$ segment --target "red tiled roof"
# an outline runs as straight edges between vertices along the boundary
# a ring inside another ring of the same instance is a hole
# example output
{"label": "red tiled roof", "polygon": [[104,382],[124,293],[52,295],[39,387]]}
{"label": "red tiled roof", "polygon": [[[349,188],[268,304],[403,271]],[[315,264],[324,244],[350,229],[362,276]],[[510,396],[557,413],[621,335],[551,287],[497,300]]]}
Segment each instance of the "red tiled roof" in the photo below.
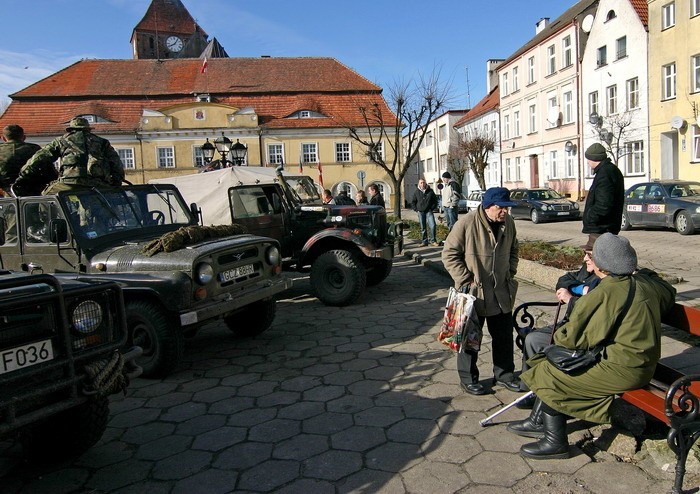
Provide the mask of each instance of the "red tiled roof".
{"label": "red tiled roof", "polygon": [[648,27],[648,4],[647,0],[630,0],[630,2],[640,19],[644,27]]}
{"label": "red tiled roof", "polygon": [[[277,58],[243,59],[209,59],[207,74],[201,74],[202,61],[198,59],[148,60],[85,60],[76,63],[12,95],[12,102],[0,119],[0,127],[14,122],[22,125],[29,136],[61,134],[70,118],[80,114],[95,114],[111,122],[95,124],[95,128],[104,133],[132,133],[139,128],[143,109],[157,110],[174,105],[194,102],[194,93],[210,93],[214,102],[238,108],[252,107],[258,115],[260,124],[272,128],[287,128],[344,127],[348,124],[362,125],[358,100],[379,105],[385,115],[393,115],[382,96],[380,88],[337,61],[329,58]],[[311,110],[320,113],[328,118],[285,118],[300,110]]]}
{"label": "red tiled roof", "polygon": [[[196,23],[184,5],[180,0],[152,0],[150,5],[144,16],[136,26],[134,30],[144,31],[176,33],[187,35],[194,33],[195,29]],[[199,27],[200,32],[206,37],[207,35],[201,27]]]}
{"label": "red tiled roof", "polygon": [[499,86],[496,86],[495,88],[474,106],[471,110],[455,123],[453,127],[458,128],[463,126],[475,119],[485,114],[490,111],[498,110],[499,106],[500,96]]}

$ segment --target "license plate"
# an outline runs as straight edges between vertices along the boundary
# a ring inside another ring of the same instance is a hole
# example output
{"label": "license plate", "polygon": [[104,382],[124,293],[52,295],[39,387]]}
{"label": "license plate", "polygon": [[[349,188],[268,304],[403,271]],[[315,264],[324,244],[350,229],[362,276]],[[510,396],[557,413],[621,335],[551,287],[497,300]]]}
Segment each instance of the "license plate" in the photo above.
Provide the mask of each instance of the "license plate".
{"label": "license plate", "polygon": [[565,215],[569,215],[571,213],[567,212],[559,212],[556,214],[561,216]]}
{"label": "license plate", "polygon": [[6,373],[35,365],[44,362],[52,360],[54,357],[51,340],[49,339],[18,347],[17,347],[0,352],[0,374]]}
{"label": "license plate", "polygon": [[220,273],[220,281],[225,282],[231,281],[241,277],[249,275],[254,273],[254,265],[250,264],[231,269]]}

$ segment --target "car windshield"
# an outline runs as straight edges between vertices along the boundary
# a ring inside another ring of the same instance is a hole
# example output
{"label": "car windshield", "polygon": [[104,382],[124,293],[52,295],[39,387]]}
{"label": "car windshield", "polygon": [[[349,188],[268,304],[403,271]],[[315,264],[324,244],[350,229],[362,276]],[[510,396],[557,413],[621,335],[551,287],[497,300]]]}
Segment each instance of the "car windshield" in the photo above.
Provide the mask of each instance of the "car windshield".
{"label": "car windshield", "polygon": [[550,189],[548,190],[544,190],[530,191],[529,195],[530,199],[537,200],[561,199],[563,197],[559,193],[554,190]]}
{"label": "car windshield", "polygon": [[60,196],[66,207],[74,231],[90,239],[95,239],[116,232],[132,232],[148,229],[160,225],[188,225],[191,221],[191,216],[178,193],[171,189],[159,190],[154,187],[137,187],[133,188],[103,189],[92,189],[62,193]]}
{"label": "car windshield", "polygon": [[700,195],[700,183],[683,183],[681,184],[673,184],[668,186],[667,190],[669,197],[687,197],[696,196]]}

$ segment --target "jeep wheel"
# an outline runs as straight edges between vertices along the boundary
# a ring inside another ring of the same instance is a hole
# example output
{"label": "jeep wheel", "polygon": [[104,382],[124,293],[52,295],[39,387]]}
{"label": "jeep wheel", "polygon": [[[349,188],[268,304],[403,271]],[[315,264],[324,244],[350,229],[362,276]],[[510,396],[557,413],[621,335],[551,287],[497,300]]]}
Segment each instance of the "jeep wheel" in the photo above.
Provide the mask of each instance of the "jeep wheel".
{"label": "jeep wheel", "polygon": [[126,308],[127,322],[130,337],[129,345],[139,345],[143,350],[143,355],[135,361],[143,368],[142,377],[164,377],[174,370],[180,361],[184,352],[184,335],[178,325],[172,324],[164,310],[156,304],[148,301],[129,301],[125,304]]}
{"label": "jeep wheel", "polygon": [[275,318],[276,310],[276,301],[273,299],[266,299],[250,304],[243,310],[231,315],[225,317],[224,321],[227,326],[236,336],[243,337],[253,337],[260,334],[269,328]]}
{"label": "jeep wheel", "polygon": [[95,397],[76,407],[65,410],[33,426],[29,427],[21,432],[19,438],[25,453],[29,457],[35,459],[52,459],[78,455],[84,452],[94,445],[102,436],[106,428],[109,416],[109,401],[107,397]]}
{"label": "jeep wheel", "polygon": [[358,299],[366,287],[366,271],[364,266],[351,251],[339,250],[331,250],[318,257],[311,266],[310,277],[311,285],[314,293],[324,304],[332,306],[341,306],[350,305]]}
{"label": "jeep wheel", "polygon": [[391,260],[379,259],[373,259],[375,260],[370,260],[366,274],[366,286],[373,286],[377,285],[386,279],[391,272],[393,263]]}

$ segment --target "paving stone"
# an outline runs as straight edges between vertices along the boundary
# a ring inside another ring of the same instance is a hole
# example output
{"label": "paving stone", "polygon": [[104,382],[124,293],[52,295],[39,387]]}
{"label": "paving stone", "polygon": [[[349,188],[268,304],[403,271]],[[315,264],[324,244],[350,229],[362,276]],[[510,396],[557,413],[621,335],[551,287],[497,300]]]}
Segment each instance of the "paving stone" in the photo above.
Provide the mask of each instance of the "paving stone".
{"label": "paving stone", "polygon": [[219,428],[223,426],[226,422],[226,417],[222,415],[207,414],[193,418],[182,423],[177,426],[176,431],[179,434],[194,436],[200,435]]}
{"label": "paving stone", "polygon": [[178,386],[178,383],[172,382],[159,382],[153,383],[153,381],[148,381],[150,384],[135,390],[132,396],[136,398],[150,398],[169,394],[175,391]]}
{"label": "paving stone", "polygon": [[335,488],[334,483],[322,480],[314,479],[301,479],[292,483],[277,490],[277,494],[335,494]]}
{"label": "paving stone", "polygon": [[[664,492],[658,490],[658,485],[655,480],[651,478],[632,464],[618,462],[612,463],[588,463],[576,472],[576,478],[578,482],[587,488],[591,492],[605,492],[611,494]],[[614,478],[614,482],[610,480]]]}
{"label": "paving stone", "polygon": [[176,424],[160,422],[156,422],[145,425],[143,425],[127,429],[125,433],[121,437],[122,440],[128,443],[135,444],[144,444],[152,441],[172,434],[175,430]]}
{"label": "paving stone", "polygon": [[208,413],[230,415],[240,411],[252,408],[255,406],[255,400],[251,397],[237,397],[219,401],[210,405]]}
{"label": "paving stone", "polygon": [[109,426],[113,427],[130,428],[153,422],[161,416],[161,410],[157,409],[140,408],[113,415],[109,421]]}
{"label": "paving stone", "polygon": [[243,368],[241,368],[241,372],[232,375],[221,380],[221,385],[229,387],[239,387],[258,382],[261,378],[261,376],[257,374],[244,372]]}
{"label": "paving stone", "polygon": [[357,451],[360,452],[369,450],[387,441],[383,427],[355,426],[335,434],[331,438],[331,443],[334,449]]}
{"label": "paving stone", "polygon": [[191,447],[193,449],[198,449],[215,452],[220,451],[233,445],[241,442],[245,440],[248,432],[246,428],[238,427],[221,427],[214,430],[196,435]]}
{"label": "paving stone", "polygon": [[228,417],[228,424],[234,426],[248,427],[251,426],[266,422],[273,419],[277,416],[277,410],[274,408],[266,408],[262,409],[254,408],[250,408],[237,413],[233,414]]}
{"label": "paving stone", "polygon": [[404,410],[406,417],[411,418],[434,419],[441,417],[446,413],[452,411],[451,405],[442,401],[438,400],[424,399],[426,400],[420,400],[414,403],[410,406],[404,407]]}
{"label": "paving stone", "polygon": [[152,473],[153,478],[161,480],[184,479],[208,468],[212,459],[212,455],[207,452],[189,450],[182,452],[159,461],[154,467]]}
{"label": "paving stone", "polygon": [[294,391],[299,391],[299,392],[314,388],[322,384],[322,378],[318,376],[300,376],[284,381],[281,385],[281,389],[285,390]]}
{"label": "paving stone", "polygon": [[355,452],[345,451],[333,451],[325,452],[304,461],[303,466],[304,476],[323,479],[331,481],[336,481],[362,469],[363,461],[361,454]]}
{"label": "paving stone", "polygon": [[385,366],[380,364],[380,366],[373,368],[364,371],[364,375],[366,379],[373,380],[384,381],[389,380],[395,377],[402,372],[395,367],[391,366]]}
{"label": "paving stone", "polygon": [[354,395],[365,396],[375,396],[391,390],[390,384],[375,380],[364,380],[353,383],[347,387],[348,391]]}
{"label": "paving stone", "polygon": [[111,492],[110,494],[141,494],[145,493],[152,494],[170,494],[173,488],[175,482],[151,481],[145,481],[141,482],[138,482],[117,490]]}
{"label": "paving stone", "polygon": [[301,422],[287,419],[273,419],[261,424],[256,425],[249,429],[249,439],[253,441],[276,443],[298,434],[301,428]]}
{"label": "paving stone", "polygon": [[131,457],[132,453],[131,449],[127,443],[118,441],[114,441],[107,444],[103,444],[95,446],[80,456],[74,464],[94,468],[100,468],[104,466],[124,461]]}
{"label": "paving stone", "polygon": [[376,448],[368,452],[365,457],[366,467],[389,472],[401,472],[423,461],[423,457],[420,449],[417,445],[406,443],[387,443]]}
{"label": "paving stone", "polygon": [[234,387],[219,386],[215,388],[199,391],[193,394],[192,401],[197,402],[212,403],[231,398],[236,395],[236,391]]}
{"label": "paving stone", "polygon": [[[90,475],[87,469],[68,468],[51,472],[31,481],[23,491],[17,489],[16,492],[22,492],[32,494],[66,494],[78,491]],[[3,481],[2,490],[6,492],[11,493],[12,486]]]}
{"label": "paving stone", "polygon": [[452,413],[448,413],[439,418],[437,422],[441,432],[460,435],[468,435],[473,436],[477,434],[482,430],[482,426],[478,424],[480,419],[485,418],[484,414],[473,412],[465,412],[457,411]]}
{"label": "paving stone", "polygon": [[507,431],[505,425],[496,425],[483,428],[483,430],[474,436],[476,440],[485,450],[499,452],[514,453],[519,454],[520,447],[524,444],[532,442],[533,438],[527,438],[519,436]]}
{"label": "paving stone", "polygon": [[[571,458],[559,460],[542,460],[524,459],[533,471],[542,472],[573,474],[578,471],[584,466],[592,462],[592,459],[575,446],[570,446]],[[533,441],[525,441],[525,443]]]}
{"label": "paving stone", "polygon": [[238,484],[238,489],[260,492],[266,492],[271,491],[293,480],[299,475],[300,467],[299,463],[293,461],[275,460],[268,460],[241,474]]}
{"label": "paving stone", "polygon": [[346,392],[343,386],[321,385],[306,391],[305,390],[302,396],[304,400],[317,401],[322,401],[324,402],[332,400],[341,396]]}
{"label": "paving stone", "polygon": [[164,412],[160,418],[165,421],[179,422],[183,422],[195,417],[200,416],[206,413],[206,404],[189,402],[171,408]]}
{"label": "paving stone", "polygon": [[271,444],[252,442],[245,442],[233,446],[219,453],[212,465],[214,467],[226,470],[243,470],[263,462],[271,458],[273,447]]}
{"label": "paving stone", "polygon": [[401,476],[407,492],[420,492],[440,494],[445,492],[445,494],[458,492],[470,484],[470,479],[459,465],[434,461],[425,461],[403,472]]}
{"label": "paving stone", "polygon": [[166,395],[151,398],[146,401],[143,406],[150,408],[167,408],[191,401],[192,399],[192,393],[178,392],[174,392]]}
{"label": "paving stone", "polygon": [[[233,491],[239,476],[237,472],[228,471],[212,468],[210,468],[194,475],[177,483],[172,490],[172,494],[222,494],[229,493]],[[142,491],[150,493],[150,491]]]}
{"label": "paving stone", "polygon": [[425,440],[438,434],[439,430],[436,423],[432,420],[420,419],[409,419],[407,418],[391,426],[387,432],[388,439],[392,441],[413,443],[414,444],[422,444]]}
{"label": "paving stone", "polygon": [[110,403],[109,407],[112,415],[117,415],[124,412],[141,408],[147,400],[146,398],[135,398],[131,396],[125,397],[120,394],[118,395],[112,395],[110,398]]}
{"label": "paving stone", "polygon": [[306,433],[328,435],[339,432],[353,425],[353,419],[351,415],[328,412],[303,421],[302,430]]}
{"label": "paving stone", "polygon": [[239,387],[237,394],[239,396],[243,396],[258,397],[266,395],[274,391],[277,386],[277,384],[273,382],[265,381],[259,381],[254,383],[253,383]]}
{"label": "paving stone", "polygon": [[362,396],[345,395],[337,399],[328,402],[326,406],[327,410],[331,412],[346,413],[355,413],[369,408],[373,406],[373,402],[370,398]]}
{"label": "paving stone", "polygon": [[449,463],[462,464],[471,458],[484,451],[483,446],[476,440],[472,437],[468,436],[439,435],[424,442],[421,446],[422,451],[425,457],[431,461]]}
{"label": "paving stone", "polygon": [[149,462],[132,459],[100,469],[93,474],[88,480],[85,485],[89,488],[101,492],[111,492],[119,488],[146,480],[151,471],[153,464]]}
{"label": "paving stone", "polygon": [[184,382],[178,387],[177,391],[179,392],[192,393],[208,389],[216,388],[216,387],[221,385],[221,380],[214,378],[202,378],[191,381]]}
{"label": "paving stone", "polygon": [[357,357],[351,360],[340,365],[342,370],[351,371],[362,371],[376,367],[379,365],[375,359],[367,358],[359,358]]}
{"label": "paving stone", "polygon": [[278,411],[277,416],[284,419],[302,420],[313,417],[325,412],[325,407],[323,403],[319,402],[298,402],[282,408]]}
{"label": "paving stone", "polygon": [[[476,483],[483,484],[509,487],[517,483],[517,481],[525,477],[532,472],[527,463],[521,458],[519,454],[501,453],[485,451],[479,454],[467,461],[464,467],[470,478]],[[507,465],[507,467],[499,468],[494,468],[495,465]]]}
{"label": "paving stone", "polygon": [[327,436],[308,434],[300,434],[281,442],[274,447],[273,453],[273,457],[278,459],[293,460],[301,461],[329,450],[329,441]]}
{"label": "paving stone", "polygon": [[357,425],[367,425],[381,427],[386,427],[397,422],[405,417],[402,407],[384,407],[376,406],[357,413],[353,416]]}
{"label": "paving stone", "polygon": [[187,450],[194,439],[190,436],[178,435],[170,435],[142,445],[136,451],[135,457],[142,460],[149,460],[156,461]]}
{"label": "paving stone", "polygon": [[364,469],[334,484],[339,494],[362,493],[403,494],[407,493],[399,476],[392,473],[369,469]]}

